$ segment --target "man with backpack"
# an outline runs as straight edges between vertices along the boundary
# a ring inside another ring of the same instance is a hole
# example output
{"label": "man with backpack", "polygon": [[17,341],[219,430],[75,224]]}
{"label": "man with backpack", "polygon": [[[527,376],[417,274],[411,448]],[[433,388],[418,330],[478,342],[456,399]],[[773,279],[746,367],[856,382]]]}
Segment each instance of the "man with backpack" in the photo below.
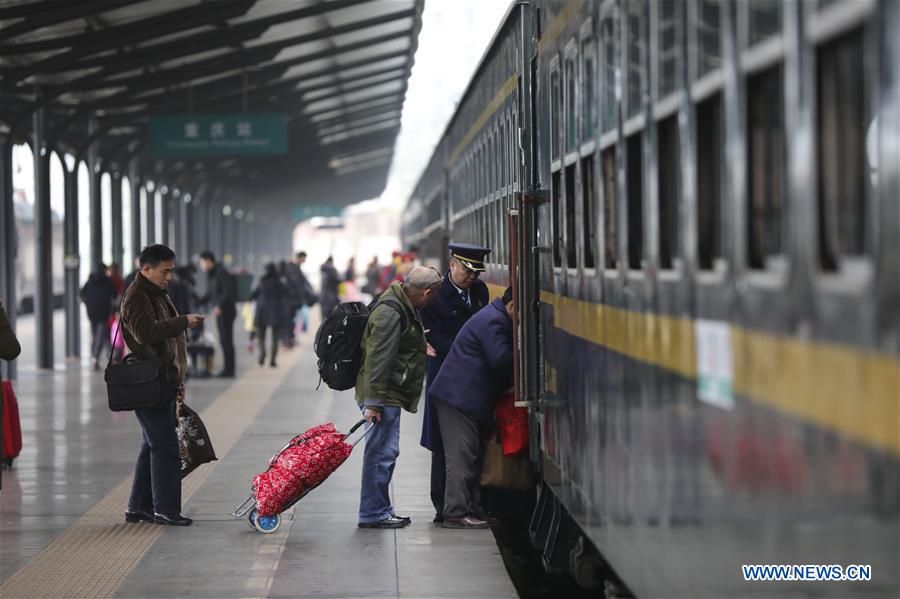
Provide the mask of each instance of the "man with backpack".
{"label": "man with backpack", "polygon": [[425,331],[418,313],[437,293],[441,283],[441,275],[432,268],[417,266],[410,271],[404,282],[394,282],[381,296],[368,317],[361,344],[360,368],[356,380],[356,398],[365,419],[376,425],[367,435],[363,464],[358,527],[363,528],[401,528],[410,524],[410,518],[396,516],[389,495],[389,487],[396,460],[399,454],[399,431],[401,408],[415,414],[421,394],[426,370],[426,348]]}

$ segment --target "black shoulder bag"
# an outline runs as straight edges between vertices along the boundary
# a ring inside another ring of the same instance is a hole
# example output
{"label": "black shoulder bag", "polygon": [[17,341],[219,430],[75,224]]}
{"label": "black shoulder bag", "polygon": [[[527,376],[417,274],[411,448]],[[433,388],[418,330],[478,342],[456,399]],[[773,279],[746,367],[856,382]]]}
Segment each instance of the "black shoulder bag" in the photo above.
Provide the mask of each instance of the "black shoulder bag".
{"label": "black shoulder bag", "polygon": [[[169,380],[167,375],[168,361],[162,358],[135,359],[134,355],[130,354],[120,363],[112,363],[112,350],[104,377],[107,386],[109,407],[111,411],[126,411],[142,408],[156,407],[164,402],[175,398],[176,390]],[[121,334],[122,324],[119,320],[116,338]]]}

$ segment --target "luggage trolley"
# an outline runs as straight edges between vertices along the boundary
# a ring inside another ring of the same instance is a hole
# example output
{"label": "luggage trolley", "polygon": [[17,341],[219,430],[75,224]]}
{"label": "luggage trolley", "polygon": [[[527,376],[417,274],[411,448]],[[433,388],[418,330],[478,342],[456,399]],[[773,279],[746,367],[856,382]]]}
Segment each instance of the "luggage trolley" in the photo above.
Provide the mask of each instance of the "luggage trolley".
{"label": "luggage trolley", "polygon": [[[236,519],[247,517],[249,528],[265,534],[270,534],[276,532],[280,525],[280,514],[287,510],[326,480],[328,476],[350,456],[348,451],[346,455],[320,479],[283,503],[280,507],[278,513],[270,515],[259,515],[258,510],[258,490],[254,485],[252,489],[253,493],[232,512],[232,516]],[[287,444],[274,454],[268,463],[268,468],[261,476],[274,468],[281,456],[288,450],[302,444],[308,443],[318,435],[309,433],[317,427],[295,437]],[[351,442],[349,438],[367,422],[363,418],[351,428],[346,435],[341,436],[341,442],[350,446],[351,451],[357,444],[369,434],[373,426],[366,427],[363,433]],[[307,456],[311,462],[336,445],[332,445]]]}

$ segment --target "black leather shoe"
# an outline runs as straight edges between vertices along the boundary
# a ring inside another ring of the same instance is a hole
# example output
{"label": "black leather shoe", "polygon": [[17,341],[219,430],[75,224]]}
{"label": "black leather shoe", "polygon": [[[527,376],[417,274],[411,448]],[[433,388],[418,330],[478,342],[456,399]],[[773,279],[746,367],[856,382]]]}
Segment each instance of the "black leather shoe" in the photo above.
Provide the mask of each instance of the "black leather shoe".
{"label": "black leather shoe", "polygon": [[141,511],[125,511],[125,518],[126,522],[133,523],[149,523],[154,521],[154,518],[152,514],[147,512]]}
{"label": "black leather shoe", "polygon": [[446,518],[442,525],[443,528],[454,529],[486,529],[490,527],[490,525],[487,521],[468,515],[461,518]]}
{"label": "black leather shoe", "polygon": [[396,514],[392,514],[392,517],[397,519],[406,521],[410,523],[411,523],[411,518],[407,516],[400,516]]}
{"label": "black leather shoe", "polygon": [[358,528],[367,528],[390,529],[402,528],[409,525],[411,521],[406,519],[399,518],[395,516],[392,516],[375,522],[361,523],[363,522],[358,523]]}
{"label": "black leather shoe", "polygon": [[432,522],[435,523],[442,523],[444,522],[444,518],[442,514],[436,513],[433,517]]}
{"label": "black leather shoe", "polygon": [[193,520],[180,514],[173,515],[169,515],[154,513],[154,521],[158,524],[164,525],[187,526],[192,525]]}

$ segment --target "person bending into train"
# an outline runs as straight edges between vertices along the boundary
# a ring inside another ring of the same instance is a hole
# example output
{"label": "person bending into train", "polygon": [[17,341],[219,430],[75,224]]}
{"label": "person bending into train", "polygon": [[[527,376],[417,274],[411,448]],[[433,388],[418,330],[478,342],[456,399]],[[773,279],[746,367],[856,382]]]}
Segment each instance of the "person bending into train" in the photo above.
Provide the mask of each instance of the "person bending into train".
{"label": "person bending into train", "polygon": [[482,508],[480,500],[480,478],[484,445],[482,432],[494,427],[494,414],[495,404],[501,393],[511,385],[513,369],[512,318],[515,308],[512,298],[512,289],[508,287],[501,298],[496,299],[487,307],[473,316],[461,329],[430,389],[430,399],[438,417],[446,464],[446,487],[443,505],[443,528],[486,528],[493,523]]}
{"label": "person bending into train", "polygon": [[423,427],[420,444],[431,452],[431,469],[430,494],[435,510],[433,521],[437,523],[443,522],[443,509],[445,490],[445,458],[438,417],[428,398],[428,392],[452,346],[454,340],[465,323],[477,312],[489,304],[488,287],[478,278],[485,269],[484,260],[491,249],[472,244],[459,243],[449,245],[450,255],[450,270],[445,274],[437,297],[421,311],[428,341],[436,355],[428,358],[426,382],[426,395],[423,418]]}

